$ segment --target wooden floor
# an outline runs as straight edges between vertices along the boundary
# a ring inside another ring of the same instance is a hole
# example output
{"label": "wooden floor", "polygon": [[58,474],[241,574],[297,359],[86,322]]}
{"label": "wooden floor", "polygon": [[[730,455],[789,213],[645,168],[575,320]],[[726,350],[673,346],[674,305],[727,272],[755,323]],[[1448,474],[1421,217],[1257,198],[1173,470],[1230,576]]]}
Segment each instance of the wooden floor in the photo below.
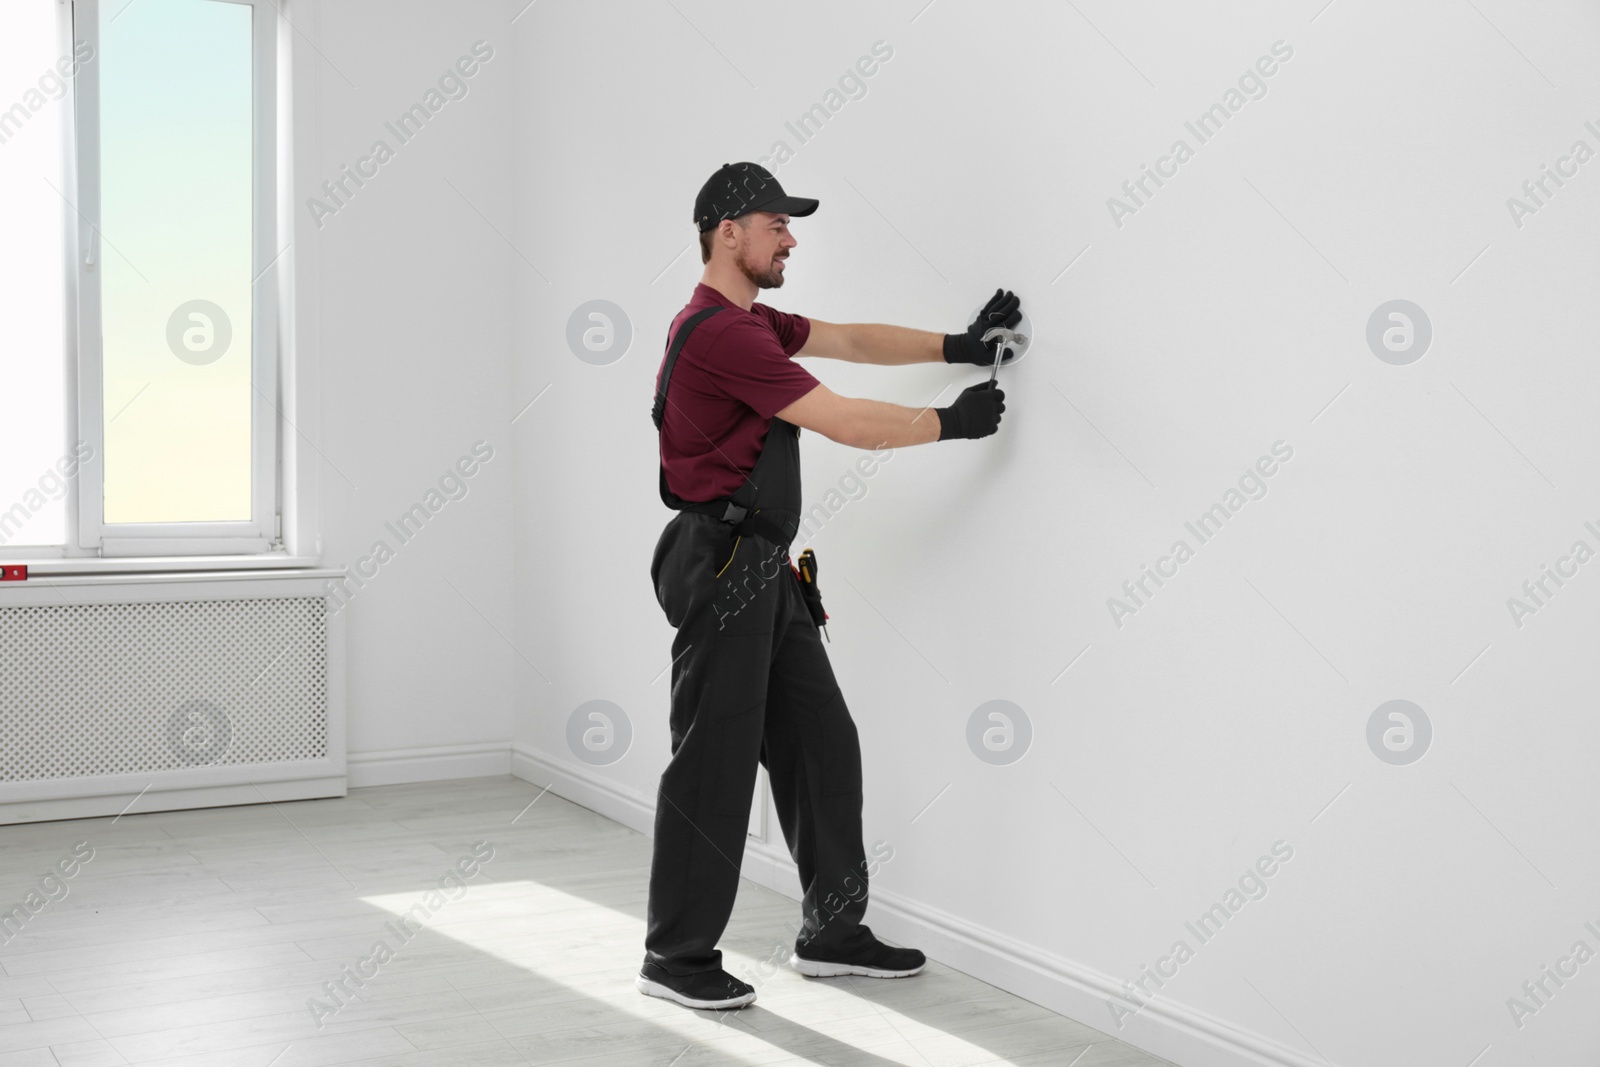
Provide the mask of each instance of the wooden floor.
{"label": "wooden floor", "polygon": [[[647,1067],[755,1064],[1155,1067],[1163,1062],[937,963],[909,980],[804,979],[785,965],[798,904],[745,881],[722,947],[727,968],[737,975],[770,958],[781,962],[756,982],[758,1001],[739,1012],[698,1012],[639,994],[631,984],[641,961],[649,839],[518,779],[503,777],[353,790],[347,798],[0,827],[0,914],[33,899],[34,912],[0,952],[0,1067],[95,1067],[124,1064],[265,1067],[353,1064],[413,1067],[534,1064]],[[476,876],[428,896],[480,840],[494,849]],[[43,877],[76,849],[93,857],[60,882]],[[324,986],[343,977],[350,996]]]}

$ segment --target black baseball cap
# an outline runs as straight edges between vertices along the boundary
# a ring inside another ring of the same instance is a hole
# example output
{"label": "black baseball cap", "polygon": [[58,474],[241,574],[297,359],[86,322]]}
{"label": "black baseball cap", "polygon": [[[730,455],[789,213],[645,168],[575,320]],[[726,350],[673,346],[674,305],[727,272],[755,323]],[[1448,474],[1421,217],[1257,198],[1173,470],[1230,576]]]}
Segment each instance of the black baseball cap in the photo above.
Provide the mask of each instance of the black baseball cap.
{"label": "black baseball cap", "polygon": [[752,211],[762,211],[799,217],[810,215],[819,207],[819,200],[788,196],[771,173],[756,163],[741,162],[732,164],[724,163],[704,184],[696,198],[694,210],[696,227],[702,232],[715,228],[721,220],[737,218]]}

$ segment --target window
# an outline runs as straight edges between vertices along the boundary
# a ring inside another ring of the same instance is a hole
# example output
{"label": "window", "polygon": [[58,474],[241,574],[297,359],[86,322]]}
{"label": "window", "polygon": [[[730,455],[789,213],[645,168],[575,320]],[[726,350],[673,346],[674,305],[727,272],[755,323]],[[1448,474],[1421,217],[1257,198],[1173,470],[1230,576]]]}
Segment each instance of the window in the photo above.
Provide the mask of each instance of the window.
{"label": "window", "polygon": [[58,69],[64,14],[56,4],[12,1],[0,8],[0,134],[0,325],[0,466],[0,545],[65,545],[67,501],[77,463],[67,454],[67,315],[65,261],[67,184],[63,160],[72,56]]}
{"label": "window", "polygon": [[[0,553],[18,554],[16,545],[49,546],[60,556],[176,555],[268,552],[279,534],[277,291],[274,8],[263,0],[5,0],[0,12],[0,70],[41,73],[32,86],[0,87],[22,103],[0,116],[0,189],[8,239],[0,247],[0,306],[7,322],[24,321],[20,334],[6,328],[7,364],[27,393],[7,396],[0,442],[0,508],[23,500],[21,512],[0,513]],[[72,476],[76,494],[57,489],[56,480]],[[7,513],[21,523],[18,531],[6,529]]]}

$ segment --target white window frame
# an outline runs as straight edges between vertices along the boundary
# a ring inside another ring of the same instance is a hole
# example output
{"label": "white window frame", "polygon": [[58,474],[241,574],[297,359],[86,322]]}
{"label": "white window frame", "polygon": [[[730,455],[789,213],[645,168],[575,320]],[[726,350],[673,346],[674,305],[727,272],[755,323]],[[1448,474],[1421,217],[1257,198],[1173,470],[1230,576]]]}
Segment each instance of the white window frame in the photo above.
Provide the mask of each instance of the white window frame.
{"label": "white window frame", "polygon": [[278,259],[278,73],[276,7],[268,0],[207,0],[252,8],[253,177],[252,270],[252,518],[242,522],[106,523],[103,508],[103,339],[101,329],[101,242],[99,80],[101,0],[68,0],[68,46],[84,40],[94,48],[93,57],[73,78],[71,115],[76,119],[67,139],[69,189],[76,192],[76,210],[68,214],[68,301],[76,307],[75,331],[69,327],[68,394],[68,441],[85,441],[93,455],[79,467],[76,493],[69,498],[68,526],[77,525],[76,550],[67,554],[118,557],[253,555],[283,552],[281,510],[283,477],[279,462],[281,356],[278,341],[279,280]]}

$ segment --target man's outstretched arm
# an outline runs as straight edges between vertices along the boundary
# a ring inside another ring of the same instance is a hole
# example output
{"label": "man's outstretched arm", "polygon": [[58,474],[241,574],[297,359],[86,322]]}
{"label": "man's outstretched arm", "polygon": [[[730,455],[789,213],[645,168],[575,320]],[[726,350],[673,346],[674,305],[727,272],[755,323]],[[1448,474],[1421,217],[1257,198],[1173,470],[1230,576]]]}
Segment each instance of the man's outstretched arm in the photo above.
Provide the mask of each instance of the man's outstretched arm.
{"label": "man's outstretched arm", "polygon": [[875,400],[841,396],[819,383],[804,395],[774,414],[788,422],[812,430],[836,442],[861,449],[895,448],[956,438],[977,438],[996,433],[1004,407],[1004,393],[993,382],[983,382],[966,388],[949,407],[918,409]]}
{"label": "man's outstretched arm", "polygon": [[883,365],[901,365],[925,362],[944,363],[944,334],[884,324],[865,323],[837,324],[810,318],[810,333],[805,343],[796,355],[832,358],[850,362]]}

